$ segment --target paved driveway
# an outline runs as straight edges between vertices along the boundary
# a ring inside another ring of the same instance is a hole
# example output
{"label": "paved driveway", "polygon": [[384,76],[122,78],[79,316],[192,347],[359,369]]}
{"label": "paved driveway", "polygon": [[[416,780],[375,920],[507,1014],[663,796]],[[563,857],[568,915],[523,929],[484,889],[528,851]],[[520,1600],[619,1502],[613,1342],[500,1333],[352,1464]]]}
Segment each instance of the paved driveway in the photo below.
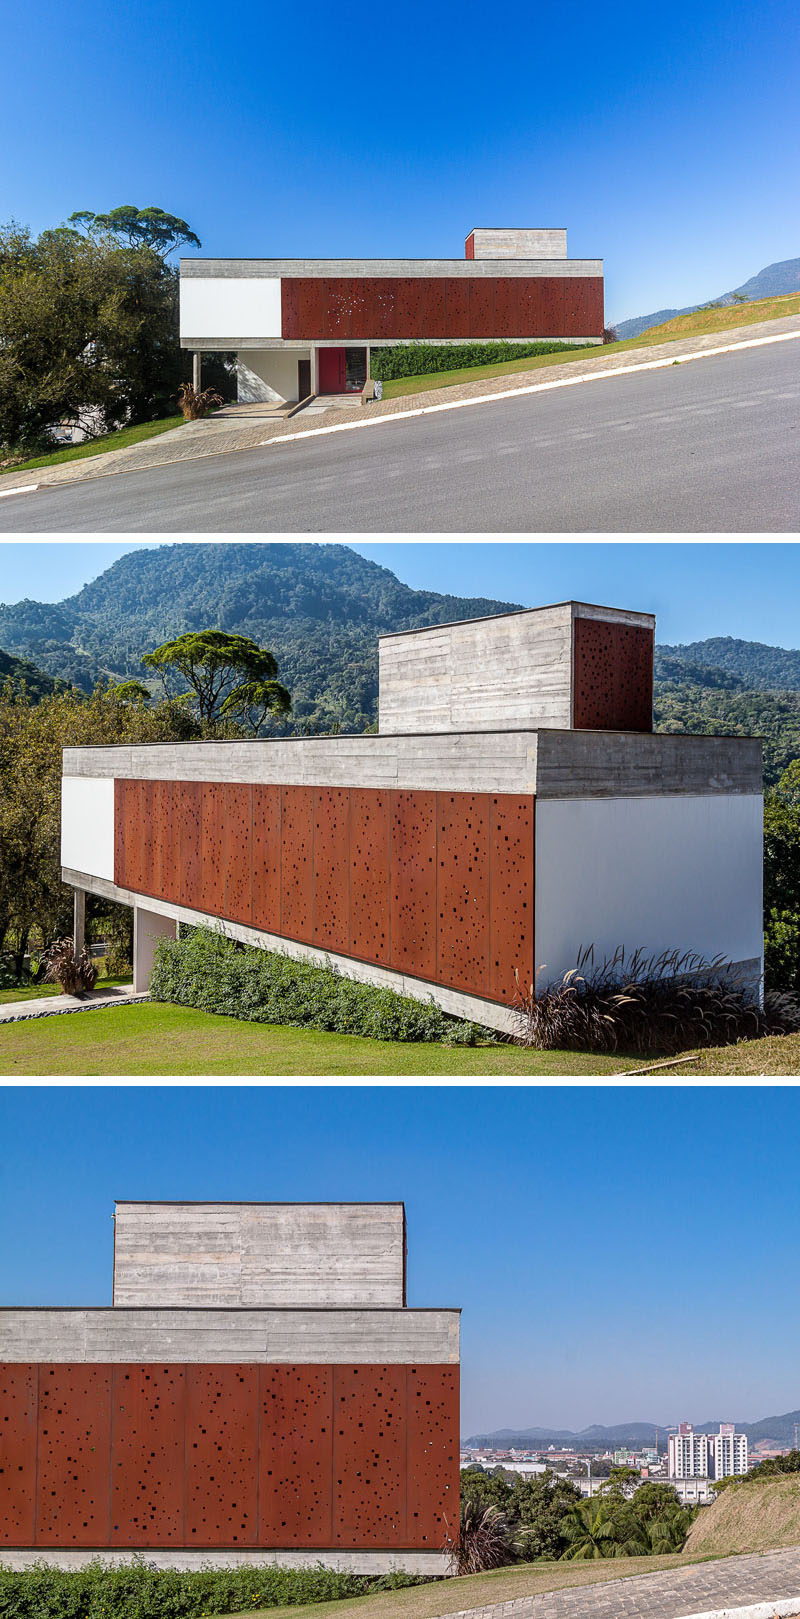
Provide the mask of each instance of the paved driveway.
{"label": "paved driveway", "polygon": [[[775,1613],[780,1614],[780,1598],[800,1597],[800,1547],[754,1555],[746,1555],[618,1580],[508,1601],[468,1611],[468,1619],[679,1619],[684,1616],[768,1601],[776,1603]],[[447,1619],[463,1619],[462,1615],[450,1615]]]}

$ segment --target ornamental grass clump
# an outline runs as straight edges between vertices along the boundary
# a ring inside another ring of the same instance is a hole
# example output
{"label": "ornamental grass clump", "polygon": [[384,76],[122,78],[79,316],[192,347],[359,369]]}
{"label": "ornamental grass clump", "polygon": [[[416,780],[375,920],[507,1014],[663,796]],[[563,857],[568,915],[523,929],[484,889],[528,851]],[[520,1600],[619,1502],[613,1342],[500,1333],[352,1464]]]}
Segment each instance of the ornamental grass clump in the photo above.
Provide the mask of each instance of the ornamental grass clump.
{"label": "ornamental grass clump", "polygon": [[514,1533],[502,1509],[498,1505],[486,1504],[467,1496],[461,1503],[458,1539],[451,1556],[452,1572],[459,1575],[474,1574],[511,1564],[517,1558]]}
{"label": "ornamental grass clump", "polygon": [[63,993],[82,998],[94,988],[98,974],[98,970],[85,944],[76,956],[73,938],[56,939],[43,954],[47,965],[43,981],[58,984]]}
{"label": "ornamental grass clump", "polygon": [[761,1007],[751,986],[722,955],[709,960],[698,953],[671,951],[648,955],[642,948],[628,954],[622,946],[596,966],[593,945],[581,951],[576,965],[557,982],[537,992],[536,983],[525,989],[517,976],[518,1037],[523,1045],[545,1050],[671,1055],[696,1048],[730,1044],[740,1040],[794,1032],[800,1029],[800,1004],[789,994],[767,993]]}

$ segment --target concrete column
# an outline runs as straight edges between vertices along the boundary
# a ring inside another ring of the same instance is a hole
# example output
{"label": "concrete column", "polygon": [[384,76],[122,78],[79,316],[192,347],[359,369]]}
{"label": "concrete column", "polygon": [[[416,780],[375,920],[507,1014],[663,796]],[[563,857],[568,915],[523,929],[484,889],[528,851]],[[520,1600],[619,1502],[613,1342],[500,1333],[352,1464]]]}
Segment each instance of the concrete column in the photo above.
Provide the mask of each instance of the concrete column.
{"label": "concrete column", "polygon": [[315,346],[311,346],[310,351],[310,389],[312,395],[316,395],[318,391],[318,378],[317,351]]}
{"label": "concrete column", "polygon": [[150,911],[139,905],[134,905],[134,965],[133,986],[135,994],[148,991],[156,945],[161,937],[177,938],[177,923],[172,919]]}
{"label": "concrete column", "polygon": [[370,381],[371,375],[371,349],[370,345],[366,345],[366,379]]}
{"label": "concrete column", "polygon": [[85,944],[85,927],[86,893],[83,889],[74,889],[73,932],[74,952],[77,957]]}
{"label": "concrete column", "polygon": [[193,351],[193,384],[196,394],[202,391],[202,357],[200,351]]}

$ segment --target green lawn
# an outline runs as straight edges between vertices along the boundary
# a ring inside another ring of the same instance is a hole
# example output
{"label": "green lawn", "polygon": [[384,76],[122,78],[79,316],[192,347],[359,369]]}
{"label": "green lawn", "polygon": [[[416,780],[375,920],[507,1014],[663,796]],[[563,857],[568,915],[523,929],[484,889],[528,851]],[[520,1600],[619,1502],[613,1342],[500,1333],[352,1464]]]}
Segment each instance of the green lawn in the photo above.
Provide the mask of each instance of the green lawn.
{"label": "green lawn", "polygon": [[281,1026],[254,1024],[172,1005],[144,1003],[0,1026],[0,1073],[7,1075],[174,1075],[203,1074],[330,1076],[345,1075],[443,1075],[532,1077],[614,1074],[636,1065],[632,1060],[616,1057],[596,1058],[578,1054],[528,1052],[510,1044],[457,1049],[430,1043],[394,1043]]}
{"label": "green lawn", "polygon": [[95,439],[3,468],[4,473],[15,473],[42,468],[92,456],[103,454],[132,446],[183,424],[182,413],[151,422],[139,424]]}
{"label": "green lawn", "polygon": [[719,309],[700,311],[676,318],[635,338],[615,343],[576,349],[568,355],[563,352],[386,381],[383,386],[383,398],[388,399],[496,376],[526,372],[608,356],[625,351],[639,349],[690,336],[721,333],[734,328],[800,313],[800,295],[794,294],[741,305],[725,306]]}
{"label": "green lawn", "polygon": [[685,1568],[691,1564],[717,1559],[704,1555],[689,1557],[679,1554],[656,1556],[607,1559],[589,1562],[541,1562],[498,1569],[482,1575],[458,1577],[423,1585],[353,1598],[307,1605],[251,1610],[251,1619],[431,1619],[465,1610],[524,1597],[670,1569]]}
{"label": "green lawn", "polygon": [[[43,983],[38,985],[28,984],[20,988],[0,989],[0,1005],[50,997],[61,993],[59,986]],[[96,987],[97,992],[125,985],[129,985],[133,979],[129,976],[125,978],[99,978]]]}
{"label": "green lawn", "polygon": [[[617,1056],[601,1057],[572,1053],[527,1051],[510,1044],[455,1049],[431,1043],[394,1043],[281,1026],[254,1024],[172,1005],[144,1003],[0,1026],[0,1075],[160,1076],[179,1075],[413,1076],[514,1077],[530,1078],[610,1076],[635,1073],[642,1060]],[[702,1053],[700,1061],[659,1071],[663,1080],[712,1074],[800,1074],[800,1035],[752,1042]]]}

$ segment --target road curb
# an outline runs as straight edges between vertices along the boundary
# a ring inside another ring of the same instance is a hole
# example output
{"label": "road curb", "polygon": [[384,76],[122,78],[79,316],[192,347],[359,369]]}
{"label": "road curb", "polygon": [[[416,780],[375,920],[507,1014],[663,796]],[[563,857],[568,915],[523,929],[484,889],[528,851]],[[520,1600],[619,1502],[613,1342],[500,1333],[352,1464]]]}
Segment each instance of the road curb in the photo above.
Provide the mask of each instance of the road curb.
{"label": "road curb", "polygon": [[777,1598],[773,1600],[740,1607],[727,1607],[723,1609],[706,1610],[702,1612],[679,1616],[679,1619],[790,1619],[790,1616],[800,1615],[800,1597],[792,1598]]}

